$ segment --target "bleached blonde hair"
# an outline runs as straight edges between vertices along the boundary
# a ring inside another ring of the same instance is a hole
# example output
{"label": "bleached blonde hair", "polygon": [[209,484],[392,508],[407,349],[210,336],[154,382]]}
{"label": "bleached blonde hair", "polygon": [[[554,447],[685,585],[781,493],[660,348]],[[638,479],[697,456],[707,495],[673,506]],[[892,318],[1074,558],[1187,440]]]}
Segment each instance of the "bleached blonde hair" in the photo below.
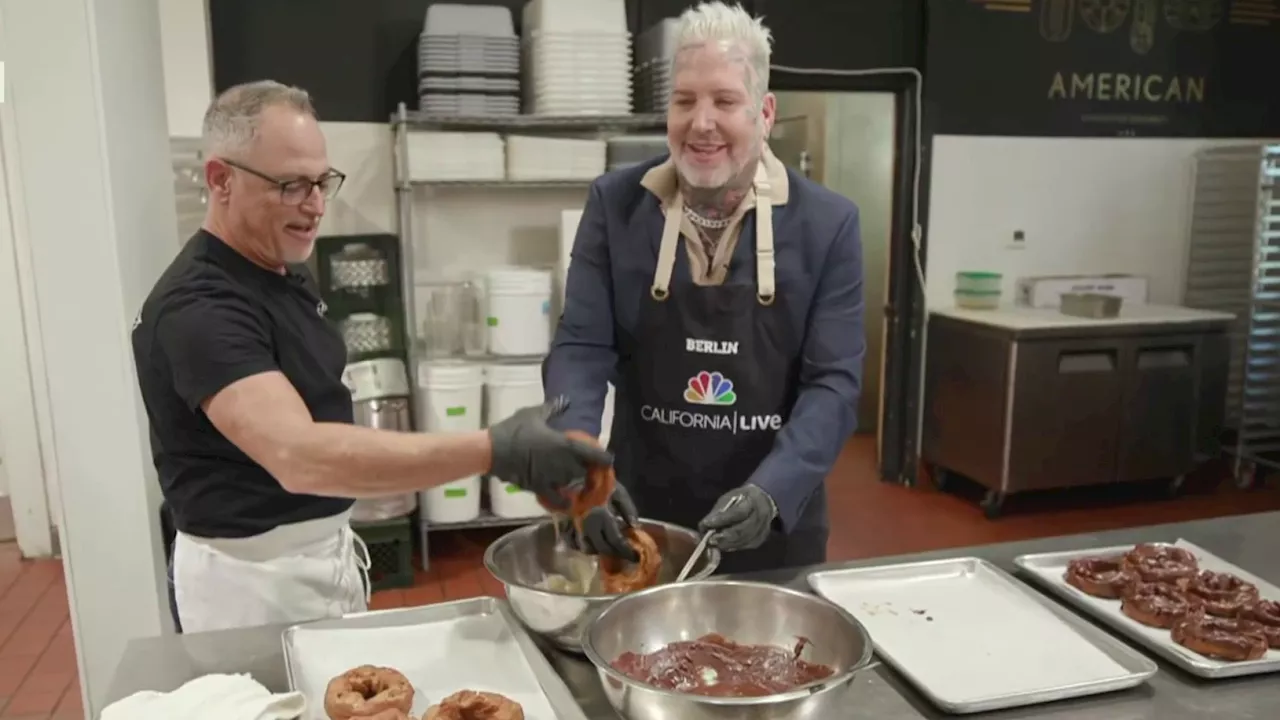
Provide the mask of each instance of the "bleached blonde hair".
{"label": "bleached blonde hair", "polygon": [[729,5],[719,0],[713,0],[685,10],[679,17],[675,40],[676,54],[675,62],[681,50],[713,43],[734,47],[745,54],[749,68],[748,87],[759,102],[768,90],[772,44],[772,33],[764,26],[761,18],[754,18],[739,4]]}
{"label": "bleached blonde hair", "polygon": [[315,110],[309,94],[305,90],[270,80],[263,80],[234,86],[219,94],[209,106],[203,119],[202,138],[206,154],[213,156],[234,156],[247,150],[256,138],[263,111],[272,106],[283,105],[299,112],[315,116]]}

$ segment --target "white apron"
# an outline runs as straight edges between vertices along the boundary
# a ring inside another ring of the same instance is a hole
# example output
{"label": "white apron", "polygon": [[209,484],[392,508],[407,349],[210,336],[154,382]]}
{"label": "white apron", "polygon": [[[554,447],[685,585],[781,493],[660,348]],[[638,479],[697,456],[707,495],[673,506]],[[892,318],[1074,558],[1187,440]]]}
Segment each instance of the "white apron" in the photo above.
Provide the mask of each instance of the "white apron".
{"label": "white apron", "polygon": [[203,538],[177,532],[172,556],[175,598],[183,633],[189,633],[277,624],[297,623],[367,611],[369,599],[367,576],[369,563],[367,548],[349,526],[350,513],[281,526],[249,538]]}

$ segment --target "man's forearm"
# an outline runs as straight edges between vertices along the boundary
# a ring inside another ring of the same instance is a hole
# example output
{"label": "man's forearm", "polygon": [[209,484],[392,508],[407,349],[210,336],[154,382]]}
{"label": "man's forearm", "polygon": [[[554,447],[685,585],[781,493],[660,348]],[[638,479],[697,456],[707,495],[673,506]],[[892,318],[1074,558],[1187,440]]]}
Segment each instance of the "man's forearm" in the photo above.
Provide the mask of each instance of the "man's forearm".
{"label": "man's forearm", "polygon": [[593,347],[566,344],[553,349],[547,361],[547,370],[544,391],[547,397],[562,396],[570,397],[569,409],[550,424],[558,430],[579,430],[597,437],[601,434],[601,421],[608,385],[608,377],[616,361],[616,353],[610,348]]}
{"label": "man's forearm", "polygon": [[288,468],[288,478],[280,478],[282,484],[294,492],[336,497],[365,498],[419,491],[470,476],[489,472],[492,462],[492,445],[489,433],[485,431],[458,433],[416,433],[379,430],[338,423],[316,423],[281,449],[280,466]]}

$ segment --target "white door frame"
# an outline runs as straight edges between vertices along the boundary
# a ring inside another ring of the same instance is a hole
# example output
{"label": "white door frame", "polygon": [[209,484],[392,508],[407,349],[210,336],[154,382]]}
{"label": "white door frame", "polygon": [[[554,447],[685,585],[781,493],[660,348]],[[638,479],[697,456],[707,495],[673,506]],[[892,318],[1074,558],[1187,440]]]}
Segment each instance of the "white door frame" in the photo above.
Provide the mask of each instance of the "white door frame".
{"label": "white door frame", "polygon": [[16,539],[23,557],[50,557],[57,553],[56,536],[52,526],[61,519],[61,509],[38,309],[32,280],[31,255],[18,165],[17,140],[11,96],[0,104],[0,339],[0,449],[6,466]]}

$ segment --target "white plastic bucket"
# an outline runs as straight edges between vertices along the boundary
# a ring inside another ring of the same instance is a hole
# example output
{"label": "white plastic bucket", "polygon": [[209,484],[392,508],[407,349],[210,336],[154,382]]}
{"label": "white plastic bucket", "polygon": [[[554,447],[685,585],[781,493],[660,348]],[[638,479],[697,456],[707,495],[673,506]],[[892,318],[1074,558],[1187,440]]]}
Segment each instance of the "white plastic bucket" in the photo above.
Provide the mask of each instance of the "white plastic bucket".
{"label": "white plastic bucket", "polygon": [[482,426],[482,404],[484,380],[484,369],[481,365],[455,361],[425,361],[419,363],[417,379],[420,420],[419,427],[426,432],[463,432],[479,430]]}
{"label": "white plastic bucket", "polygon": [[533,493],[523,490],[496,477],[490,477],[488,490],[490,498],[490,504],[493,514],[502,518],[527,518],[548,515],[547,511],[539,504],[536,497]]}
{"label": "white plastic bucket", "polygon": [[485,396],[487,425],[491,426],[509,417],[522,408],[541,404],[544,400],[544,392],[541,376],[541,366],[537,364],[496,364],[487,366],[485,370]]}
{"label": "white plastic bucket", "polygon": [[435,525],[467,522],[477,519],[481,513],[481,496],[482,488],[481,477],[477,475],[472,477],[448,483],[419,493],[419,498],[422,519],[429,525]]}
{"label": "white plastic bucket", "polygon": [[552,274],[550,270],[526,268],[493,268],[486,275],[487,313],[487,342],[490,354],[502,356],[530,356],[547,354],[550,346]]}

